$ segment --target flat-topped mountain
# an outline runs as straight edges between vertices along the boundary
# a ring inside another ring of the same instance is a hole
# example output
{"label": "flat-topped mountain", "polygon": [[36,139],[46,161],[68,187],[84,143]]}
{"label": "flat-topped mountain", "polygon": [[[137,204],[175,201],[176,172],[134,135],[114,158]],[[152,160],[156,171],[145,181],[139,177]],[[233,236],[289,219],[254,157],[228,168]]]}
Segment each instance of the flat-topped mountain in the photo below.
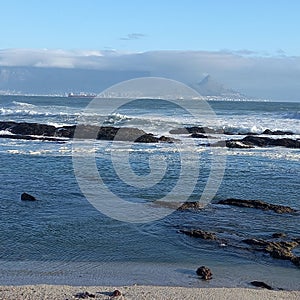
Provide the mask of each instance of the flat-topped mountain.
{"label": "flat-topped mountain", "polygon": [[213,79],[211,75],[206,75],[202,80],[197,83],[189,85],[193,88],[203,96],[214,96],[218,97],[235,98],[246,98],[248,97],[232,89],[228,88],[227,88],[222,84]]}

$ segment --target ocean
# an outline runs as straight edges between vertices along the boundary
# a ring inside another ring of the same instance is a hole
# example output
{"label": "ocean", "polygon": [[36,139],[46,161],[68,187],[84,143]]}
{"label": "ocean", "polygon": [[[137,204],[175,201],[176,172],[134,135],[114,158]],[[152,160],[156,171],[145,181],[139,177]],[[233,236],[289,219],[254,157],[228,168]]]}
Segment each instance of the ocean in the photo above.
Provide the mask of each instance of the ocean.
{"label": "ocean", "polygon": [[[202,287],[249,287],[250,281],[259,280],[283,289],[300,289],[300,269],[289,261],[271,258],[268,254],[243,249],[241,240],[248,238],[269,239],[275,232],[284,232],[288,238],[300,238],[300,214],[278,214],[274,212],[216,204],[220,200],[231,198],[266,201],[273,204],[284,205],[300,210],[300,150],[280,147],[271,147],[243,149],[210,148],[206,139],[194,139],[185,134],[169,134],[171,129],[193,126],[204,126],[225,131],[231,135],[211,135],[210,144],[220,139],[239,138],[250,132],[260,134],[266,129],[293,131],[293,139],[300,139],[300,103],[247,101],[208,101],[208,106],[214,117],[206,112],[200,119],[188,112],[199,110],[201,100],[189,99],[178,100],[175,105],[171,100],[153,99],[126,100],[114,99],[98,99],[98,111],[89,106],[91,99],[43,96],[0,96],[0,121],[30,122],[59,126],[76,124],[83,120],[89,124],[122,127],[134,127],[156,135],[170,136],[179,140],[175,143],[141,143],[83,140],[43,141],[0,138],[0,177],[0,284],[35,284],[40,283],[96,285],[151,284]],[[205,209],[180,211],[150,204],[167,196],[174,201],[204,201]],[[183,234],[178,231],[191,228],[214,232],[222,240],[230,242],[226,245],[213,241],[194,238]],[[203,264],[213,271],[213,280],[201,281],[194,271]],[[20,196],[24,191],[33,195],[39,200],[35,202],[20,201]],[[97,175],[88,168],[93,165],[98,170]],[[200,197],[205,191],[208,196],[205,201]],[[294,250],[295,255],[300,255],[299,247]],[[11,134],[3,130],[0,134]]]}

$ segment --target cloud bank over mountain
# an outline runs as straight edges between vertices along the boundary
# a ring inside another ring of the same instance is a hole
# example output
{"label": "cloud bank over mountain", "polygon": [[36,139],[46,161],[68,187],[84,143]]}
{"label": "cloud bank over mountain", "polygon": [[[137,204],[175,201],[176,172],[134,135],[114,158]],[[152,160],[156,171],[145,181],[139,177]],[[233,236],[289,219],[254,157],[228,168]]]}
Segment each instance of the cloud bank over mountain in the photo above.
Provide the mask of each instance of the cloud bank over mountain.
{"label": "cloud bank over mountain", "polygon": [[[217,52],[199,51],[156,51],[136,53],[119,52],[114,50],[100,51],[78,50],[71,51],[57,50],[4,49],[0,51],[0,90],[11,89],[23,92],[33,92],[34,86],[41,91],[38,86],[41,82],[34,83],[34,79],[39,73],[44,75],[44,90],[48,93],[52,87],[53,92],[66,92],[71,89],[88,88],[92,92],[99,92],[110,85],[123,80],[144,76],[161,76],[181,81],[192,86],[202,80],[209,74],[214,80],[243,94],[259,98],[268,98],[278,100],[300,100],[300,57],[288,57],[282,53],[277,56],[264,56],[249,50],[231,51],[226,50]],[[85,87],[79,84],[81,76],[86,83]],[[74,79],[72,83],[68,78],[71,76]],[[30,89],[26,88],[26,84],[30,85]],[[59,88],[54,86],[59,82]],[[57,77],[54,81],[52,77]]]}

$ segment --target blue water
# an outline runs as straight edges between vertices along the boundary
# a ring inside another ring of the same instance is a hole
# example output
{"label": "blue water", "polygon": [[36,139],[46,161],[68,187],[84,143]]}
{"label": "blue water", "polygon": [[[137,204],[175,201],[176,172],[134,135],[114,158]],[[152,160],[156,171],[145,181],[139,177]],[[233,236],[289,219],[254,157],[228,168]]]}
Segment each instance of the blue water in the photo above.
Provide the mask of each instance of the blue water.
{"label": "blue water", "polygon": [[[262,280],[283,288],[299,289],[300,269],[286,261],[276,260],[260,253],[255,253],[228,246],[224,247],[214,242],[196,239],[177,233],[181,228],[196,228],[216,232],[219,237],[239,246],[241,239],[252,237],[268,238],[275,232],[285,232],[290,238],[299,236],[299,214],[291,215],[210,204],[202,211],[174,211],[161,219],[144,223],[121,222],[106,215],[91,204],[80,188],[74,173],[73,157],[77,156],[88,161],[95,148],[95,159],[99,173],[109,190],[128,202],[134,203],[154,201],[167,195],[178,182],[181,168],[180,155],[173,144],[136,144],[120,143],[114,149],[118,163],[126,169],[128,165],[123,160],[122,152],[130,152],[129,165],[135,174],[141,177],[151,173],[149,159],[154,156],[156,162],[165,157],[167,164],[166,172],[160,182],[146,188],[140,188],[121,181],[111,162],[110,144],[105,141],[99,141],[91,146],[84,141],[74,154],[73,142],[59,143],[0,139],[0,214],[0,249],[1,271],[0,284],[35,283],[96,284],[154,284],[188,286],[247,286],[251,280]],[[297,139],[300,133],[299,103],[243,102],[208,102],[218,117],[218,124],[209,124],[211,120],[195,120],[185,111],[158,100],[146,100],[138,107],[129,105],[111,113],[107,107],[100,113],[82,111],[90,100],[73,98],[0,96],[0,120],[35,122],[51,124],[73,124],[85,114],[93,124],[100,118],[105,118],[105,124],[120,126],[124,125],[142,128],[148,132],[170,135],[167,130],[182,126],[200,124],[229,129],[235,134],[250,131],[262,132],[266,128],[273,130],[293,130]],[[203,146],[201,140],[192,143],[190,138],[179,136],[188,164],[198,166],[200,174],[189,199],[198,201],[208,179],[213,155],[226,156],[225,174],[212,202],[232,197],[244,199],[259,199],[276,204],[288,205],[300,211],[300,151],[296,149],[274,148],[220,151],[212,153],[210,148]],[[207,265],[213,270],[214,279],[208,283],[200,282],[194,272],[201,265]],[[23,191],[36,195],[37,202],[21,202],[20,195]],[[185,197],[186,189],[181,189],[174,197],[175,202]],[[183,106],[197,106],[197,102],[186,101]],[[94,179],[90,178],[92,190]],[[195,163],[193,153],[197,153]]]}

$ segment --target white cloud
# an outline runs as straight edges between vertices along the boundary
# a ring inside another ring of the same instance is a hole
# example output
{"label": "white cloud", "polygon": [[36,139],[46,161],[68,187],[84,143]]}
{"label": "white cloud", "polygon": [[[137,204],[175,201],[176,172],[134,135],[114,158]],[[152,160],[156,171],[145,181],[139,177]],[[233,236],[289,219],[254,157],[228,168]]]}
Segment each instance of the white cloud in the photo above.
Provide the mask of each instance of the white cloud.
{"label": "white cloud", "polygon": [[47,67],[76,68],[82,68],[108,70],[137,71],[146,71],[153,76],[162,76],[178,80],[189,83],[199,81],[206,72],[218,81],[234,89],[251,96],[281,99],[300,99],[300,87],[299,83],[300,73],[300,57],[292,57],[284,56],[280,50],[277,56],[264,56],[248,50],[243,50],[233,51],[225,50],[216,52],[202,51],[156,51],[137,53],[127,53],[110,50],[105,51],[83,50],[66,51],[62,50],[51,50],[8,49],[4,50],[0,50],[0,66],[24,66]]}
{"label": "white cloud", "polygon": [[128,34],[124,37],[119,38],[122,40],[137,40],[145,37],[147,35],[140,33],[131,33],[129,34]]}

